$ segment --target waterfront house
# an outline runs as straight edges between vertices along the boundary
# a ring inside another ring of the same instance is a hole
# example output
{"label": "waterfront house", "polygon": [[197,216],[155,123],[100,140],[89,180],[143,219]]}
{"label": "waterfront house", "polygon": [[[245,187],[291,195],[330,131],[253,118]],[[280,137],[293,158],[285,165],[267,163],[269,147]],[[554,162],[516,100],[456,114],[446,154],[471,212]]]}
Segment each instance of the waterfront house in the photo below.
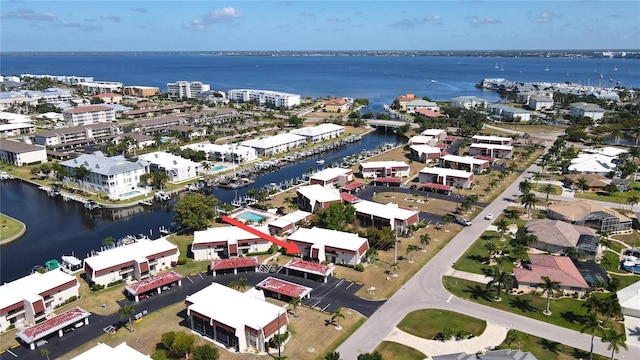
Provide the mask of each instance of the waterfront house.
{"label": "waterfront house", "polygon": [[111,107],[100,105],[94,105],[92,106],[84,106],[66,110],[62,112],[64,120],[70,128],[72,126],[87,125],[108,122],[116,122],[115,112]]}
{"label": "waterfront house", "polygon": [[253,288],[244,293],[214,282],[209,286],[185,298],[187,320],[190,329],[210,339],[214,344],[240,352],[266,352],[265,344],[273,337],[287,332],[288,314],[286,309],[265,301],[264,292]]}
{"label": "waterfront house", "polygon": [[314,185],[302,186],[297,191],[297,202],[300,209],[304,211],[315,213],[330,206],[333,203],[340,203],[342,200],[338,191],[328,189],[322,185],[318,184],[312,184]]}
{"label": "waterfront house", "polygon": [[163,171],[167,173],[168,177],[168,181],[173,183],[182,182],[196,177],[200,174],[202,166],[201,164],[163,151],[156,152],[145,154],[139,156],[138,164],[145,166],[148,166],[151,171]]}
{"label": "waterfront house", "polygon": [[52,313],[54,309],[73,297],[79,297],[79,285],[77,279],[58,268],[44,273],[36,272],[11,282],[0,285],[0,332],[4,332],[11,326],[22,328],[36,323]]}
{"label": "waterfront house", "polygon": [[601,232],[620,233],[630,233],[632,230],[632,220],[628,217],[619,213],[613,209],[607,208],[591,201],[587,200],[577,200],[579,201],[559,202],[548,207],[547,218],[555,220],[559,220],[573,224],[585,226],[589,227]]}
{"label": "waterfront house", "polygon": [[399,106],[398,110],[402,111],[406,111],[407,109],[407,103],[411,101],[418,100],[420,99],[414,96],[414,94],[408,93],[408,94],[396,96],[396,100]]}
{"label": "waterfront house", "polygon": [[230,101],[241,102],[257,101],[258,104],[274,108],[291,108],[301,104],[301,96],[298,94],[294,94],[267,90],[245,89],[233,89],[228,91],[228,97]]}
{"label": "waterfront house", "polygon": [[430,110],[435,112],[439,111],[439,106],[435,102],[423,100],[421,99],[415,99],[417,100],[408,101],[406,104],[406,112],[411,114],[416,113],[417,110],[422,109]]}
{"label": "waterfront house", "polygon": [[73,159],[60,162],[60,165],[64,167],[69,175],[67,176],[66,181],[75,181],[73,174],[77,168],[83,167],[90,172],[88,176],[80,181],[79,185],[84,189],[97,192],[108,196],[113,199],[118,199],[122,195],[136,190],[140,182],[140,177],[149,171],[145,167],[139,164],[128,161],[121,155],[111,157],[107,157],[99,151],[93,154],[83,154]]}
{"label": "waterfront house", "polygon": [[574,264],[571,257],[533,254],[529,254],[529,262],[523,268],[514,268],[514,275],[516,282],[513,286],[519,290],[530,292],[539,289],[539,285],[544,283],[543,277],[547,277],[552,281],[558,282],[560,290],[564,292],[572,293],[584,294],[590,287]]}
{"label": "waterfront house", "polygon": [[[600,174],[565,174],[564,177],[565,177],[564,181],[566,185],[574,189],[579,189],[585,191],[602,191],[612,180]],[[584,187],[581,183],[582,179],[584,179]]]}
{"label": "waterfront house", "polygon": [[409,176],[410,170],[410,166],[406,163],[402,161],[375,161],[371,162],[364,162],[359,165],[359,169],[362,177],[365,178],[388,177],[397,177],[397,178]]}
{"label": "waterfront house", "polygon": [[356,216],[361,226],[366,227],[372,226],[377,228],[390,227],[395,230],[402,232],[406,231],[408,227],[419,222],[418,212],[402,208],[397,205],[392,203],[382,204],[371,201],[363,200],[354,204],[356,212]]}
{"label": "waterfront house", "polygon": [[588,227],[572,224],[557,220],[543,219],[533,219],[526,222],[526,229],[528,233],[536,236],[537,242],[531,246],[539,250],[558,255],[560,255],[570,248],[574,248],[580,252],[584,253],[590,261],[596,258],[598,249],[599,239],[596,230]]}
{"label": "waterfront house", "polygon": [[450,168],[454,169],[463,170],[475,173],[481,173],[485,171],[490,166],[489,161],[468,156],[445,155],[440,158],[440,166],[444,168]]}
{"label": "waterfront house", "polygon": [[45,147],[38,145],[29,144],[13,140],[5,139],[0,140],[0,160],[18,166],[42,163],[47,162],[47,155]]}
{"label": "waterfront house", "polygon": [[452,108],[462,108],[466,109],[479,108],[486,108],[487,104],[487,100],[474,96],[461,96],[459,97],[455,97],[450,100]]}
{"label": "waterfront house", "polygon": [[336,264],[340,264],[359,265],[369,247],[367,239],[352,233],[314,227],[310,229],[304,228],[299,229],[287,237],[287,242],[294,242],[300,250],[303,257],[322,263],[326,261]]}
{"label": "waterfront house", "polygon": [[317,142],[324,141],[344,135],[345,130],[344,126],[339,125],[330,123],[326,123],[311,127],[305,127],[297,129],[291,130],[290,133],[296,135],[303,136],[307,139],[307,143],[313,143]]}
{"label": "waterfront house", "polygon": [[427,108],[419,108],[414,111],[415,115],[420,115],[430,119],[444,117],[448,117],[444,114],[440,113],[441,112],[431,110]]}
{"label": "waterfront house", "polygon": [[474,174],[470,172],[459,170],[446,168],[432,167],[426,167],[419,172],[419,182],[423,184],[429,184],[427,183],[445,185],[457,188],[469,189],[471,186],[474,179]]}
{"label": "waterfront house", "polygon": [[599,120],[603,118],[605,113],[605,109],[601,108],[599,105],[591,103],[581,102],[572,103],[570,109],[570,117],[588,117],[594,120]]}
{"label": "waterfront house", "polygon": [[84,259],[83,267],[86,274],[87,281],[91,284],[107,285],[118,280],[142,280],[150,277],[161,271],[176,265],[178,260],[179,252],[178,247],[164,238],[154,240],[144,239],[138,240],[130,244],[126,244],[95,253]]}
{"label": "waterfront house", "polygon": [[340,187],[345,185],[353,180],[353,173],[351,169],[335,168],[328,168],[317,172],[310,176],[309,181],[310,185],[317,184],[324,186],[329,188]]}
{"label": "waterfront house", "polygon": [[339,113],[347,111],[350,107],[351,104],[348,102],[343,98],[335,98],[337,99],[332,99],[325,101],[324,106],[324,111],[329,112],[335,112]]}
{"label": "waterfront house", "polygon": [[[208,260],[233,257],[241,256],[257,252],[266,252],[272,246],[270,242],[250,232],[235,226],[209,228],[202,231],[195,231],[193,235],[192,249],[194,260]],[[253,228],[265,234],[269,234],[269,229],[265,226],[253,226]]]}
{"label": "waterfront house", "polygon": [[260,156],[269,156],[289,151],[296,148],[303,146],[307,143],[307,137],[289,133],[283,133],[278,135],[263,137],[265,138],[247,140],[240,143],[241,145],[254,148]]}

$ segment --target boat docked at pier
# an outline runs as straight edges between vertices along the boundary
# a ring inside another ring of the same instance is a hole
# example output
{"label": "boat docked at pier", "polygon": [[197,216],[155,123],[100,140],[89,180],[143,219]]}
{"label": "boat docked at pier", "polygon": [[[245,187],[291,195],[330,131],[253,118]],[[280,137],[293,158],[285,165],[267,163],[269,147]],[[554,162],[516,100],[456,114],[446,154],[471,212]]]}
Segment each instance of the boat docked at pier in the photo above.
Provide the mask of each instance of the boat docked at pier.
{"label": "boat docked at pier", "polygon": [[84,203],[84,207],[89,211],[91,211],[99,209],[101,206],[100,204],[93,200],[89,200]]}

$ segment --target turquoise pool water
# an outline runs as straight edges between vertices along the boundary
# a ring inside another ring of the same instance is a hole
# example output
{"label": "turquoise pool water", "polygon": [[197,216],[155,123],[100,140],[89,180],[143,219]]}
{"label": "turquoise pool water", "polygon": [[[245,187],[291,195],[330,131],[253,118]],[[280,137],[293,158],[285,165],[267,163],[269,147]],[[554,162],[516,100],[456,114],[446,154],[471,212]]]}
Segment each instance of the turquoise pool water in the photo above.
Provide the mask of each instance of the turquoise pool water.
{"label": "turquoise pool water", "polygon": [[142,192],[138,190],[134,190],[126,193],[121,194],[120,197],[123,198],[127,198],[136,196],[142,194]]}
{"label": "turquoise pool water", "polygon": [[211,173],[220,171],[226,168],[226,166],[222,165],[217,165],[209,169],[210,174]]}
{"label": "turquoise pool water", "polygon": [[250,212],[246,212],[241,214],[237,217],[239,217],[245,220],[249,220],[257,223],[266,218],[267,217],[263,216]]}

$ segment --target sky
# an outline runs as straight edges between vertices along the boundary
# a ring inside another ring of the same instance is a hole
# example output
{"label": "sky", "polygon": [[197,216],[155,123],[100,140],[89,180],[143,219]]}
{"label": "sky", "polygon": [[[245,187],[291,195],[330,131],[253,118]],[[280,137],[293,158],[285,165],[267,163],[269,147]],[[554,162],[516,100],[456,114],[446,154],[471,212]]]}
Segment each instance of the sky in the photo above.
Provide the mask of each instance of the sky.
{"label": "sky", "polygon": [[464,1],[455,0],[441,1],[356,1],[352,0],[330,1],[293,0],[289,1],[177,1],[157,0],[139,1],[111,0],[107,1],[85,0],[64,1],[46,0],[0,0],[0,52],[24,51],[43,52],[85,51],[253,51],[374,50],[483,50],[640,49],[640,1],[596,1],[582,0],[560,1],[486,1],[482,0]]}

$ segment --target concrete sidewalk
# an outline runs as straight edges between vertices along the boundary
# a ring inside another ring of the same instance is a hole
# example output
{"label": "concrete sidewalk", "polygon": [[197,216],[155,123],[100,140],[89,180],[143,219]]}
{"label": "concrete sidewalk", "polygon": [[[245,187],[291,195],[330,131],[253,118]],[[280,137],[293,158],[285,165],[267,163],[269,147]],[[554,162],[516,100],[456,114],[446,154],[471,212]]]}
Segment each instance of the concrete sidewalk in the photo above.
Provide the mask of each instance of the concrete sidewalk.
{"label": "concrete sidewalk", "polygon": [[502,327],[487,323],[485,331],[479,336],[470,339],[457,341],[451,340],[444,342],[426,339],[409,334],[395,327],[383,340],[399,343],[413,348],[420,351],[424,354],[429,357],[440,355],[464,352],[471,354],[484,351],[497,347],[506,337],[509,328]]}
{"label": "concrete sidewalk", "polygon": [[490,282],[492,278],[479,274],[462,271],[457,270],[452,268],[449,268],[444,275],[458,278],[476,282],[486,284]]}

